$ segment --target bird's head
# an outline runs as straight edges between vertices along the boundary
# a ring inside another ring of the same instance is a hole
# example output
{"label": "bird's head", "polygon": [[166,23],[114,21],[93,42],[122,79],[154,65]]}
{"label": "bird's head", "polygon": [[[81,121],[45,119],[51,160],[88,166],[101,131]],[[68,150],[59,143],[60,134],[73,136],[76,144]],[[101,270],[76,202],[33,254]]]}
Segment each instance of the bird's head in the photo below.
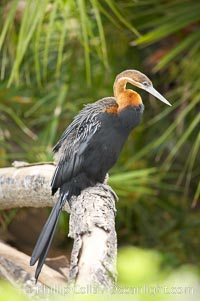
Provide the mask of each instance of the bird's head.
{"label": "bird's head", "polygon": [[121,93],[125,90],[126,84],[129,83],[148,92],[161,101],[170,106],[172,105],[154,88],[152,83],[150,79],[147,76],[140,72],[136,70],[126,70],[117,75],[114,85],[114,92],[116,99],[117,97],[117,95]]}

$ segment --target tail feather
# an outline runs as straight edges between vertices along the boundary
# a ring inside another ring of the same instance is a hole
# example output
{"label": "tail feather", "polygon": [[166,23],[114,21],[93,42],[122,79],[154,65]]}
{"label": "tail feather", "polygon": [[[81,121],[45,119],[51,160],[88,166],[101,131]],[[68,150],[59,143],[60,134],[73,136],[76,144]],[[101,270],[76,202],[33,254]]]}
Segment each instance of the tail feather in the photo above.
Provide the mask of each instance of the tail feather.
{"label": "tail feather", "polygon": [[30,264],[31,266],[35,264],[38,260],[38,263],[35,274],[36,283],[45,260],[52,241],[59,218],[62,208],[66,201],[67,199],[68,201],[70,197],[69,192],[66,193],[61,193],[57,202],[53,208],[45,224],[34,249],[31,257]]}
{"label": "tail feather", "polygon": [[[44,263],[49,249],[52,242],[56,227],[58,223],[60,212],[59,215],[58,215],[54,225],[52,227],[52,231],[49,236],[49,239],[43,247],[43,249],[40,255],[37,266],[35,273],[35,279],[37,283],[38,278]],[[61,213],[61,210],[60,211]]]}
{"label": "tail feather", "polygon": [[57,202],[53,208],[42,230],[39,237],[34,249],[32,255],[30,263],[32,265],[34,265],[40,256],[42,252],[43,248],[46,244],[50,237],[56,221],[58,219],[60,212],[62,208],[60,208],[61,206],[61,198],[59,198]]}

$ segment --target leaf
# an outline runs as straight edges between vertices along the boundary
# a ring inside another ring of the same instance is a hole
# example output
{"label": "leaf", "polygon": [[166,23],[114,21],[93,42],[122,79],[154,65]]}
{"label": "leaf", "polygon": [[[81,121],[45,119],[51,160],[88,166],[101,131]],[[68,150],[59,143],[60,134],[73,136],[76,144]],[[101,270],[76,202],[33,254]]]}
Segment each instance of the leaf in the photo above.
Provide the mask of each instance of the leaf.
{"label": "leaf", "polygon": [[48,0],[45,0],[41,2],[40,0],[35,0],[33,4],[33,0],[27,0],[20,28],[18,41],[17,46],[17,50],[16,57],[14,63],[8,83],[9,87],[14,80],[19,80],[19,69],[26,52],[29,44],[36,28],[40,21],[43,17],[45,13]]}
{"label": "leaf", "polygon": [[86,76],[87,81],[90,86],[91,83],[91,73],[90,54],[89,42],[88,31],[88,19],[85,6],[85,1],[83,0],[77,0],[77,5],[78,3],[80,17],[82,32],[83,38],[83,42],[85,58]]}
{"label": "leaf", "polygon": [[37,138],[37,135],[32,132],[24,123],[11,108],[7,107],[2,104],[1,103],[0,108],[3,111],[1,112],[6,112],[13,120],[19,127],[23,132],[34,140],[38,139]]}
{"label": "leaf", "polygon": [[103,26],[100,13],[99,10],[98,1],[96,0],[90,0],[92,4],[94,11],[97,22],[97,23],[99,34],[100,39],[101,43],[102,55],[103,61],[106,67],[108,67],[108,63],[107,50],[105,37],[104,32]]}
{"label": "leaf", "polygon": [[163,69],[165,67],[173,60],[180,54],[184,51],[185,51],[199,41],[200,33],[198,30],[192,33],[182,41],[174,48],[170,51],[169,51],[167,55],[164,56],[156,66],[154,69],[156,71]]}
{"label": "leaf", "polygon": [[200,4],[196,2],[196,5],[192,5],[188,8],[181,11],[178,10],[171,15],[162,18],[162,25],[158,26],[157,28],[138,38],[135,42],[137,45],[154,43],[155,42],[183,28],[192,23],[196,22],[200,20],[199,12],[200,8]]}
{"label": "leaf", "polygon": [[130,22],[127,21],[125,17],[123,17],[121,13],[118,10],[116,6],[114,1],[106,0],[105,1],[110,8],[113,13],[115,14],[119,21],[123,24],[137,36],[140,36],[140,34],[135,27],[132,26]]}

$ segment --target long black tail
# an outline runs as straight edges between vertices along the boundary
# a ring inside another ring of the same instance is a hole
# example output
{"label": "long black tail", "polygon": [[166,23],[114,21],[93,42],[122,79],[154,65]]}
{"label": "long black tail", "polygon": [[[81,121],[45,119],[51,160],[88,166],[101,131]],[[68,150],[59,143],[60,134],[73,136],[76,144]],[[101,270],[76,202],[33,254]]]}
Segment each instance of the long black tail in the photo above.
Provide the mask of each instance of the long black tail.
{"label": "long black tail", "polygon": [[67,193],[61,193],[47,220],[44,226],[36,244],[31,257],[30,264],[31,266],[35,264],[38,260],[38,262],[36,270],[35,275],[36,283],[38,278],[45,260],[52,241],[55,231],[59,218],[61,212],[64,205],[66,201],[70,199],[71,195],[69,192],[65,192]]}

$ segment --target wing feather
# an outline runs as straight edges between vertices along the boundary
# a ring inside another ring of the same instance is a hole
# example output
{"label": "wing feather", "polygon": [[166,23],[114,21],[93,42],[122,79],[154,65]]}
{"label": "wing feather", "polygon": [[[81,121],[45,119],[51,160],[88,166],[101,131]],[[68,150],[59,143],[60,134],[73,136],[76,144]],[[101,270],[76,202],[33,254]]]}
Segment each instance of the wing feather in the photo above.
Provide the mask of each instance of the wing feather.
{"label": "wing feather", "polygon": [[58,142],[53,149],[56,158],[58,163],[52,179],[52,193],[54,194],[60,186],[64,183],[69,181],[73,177],[77,175],[81,170],[85,152],[92,138],[95,134],[101,127],[100,114],[110,107],[117,106],[115,99],[116,98],[111,97],[107,98],[104,98],[94,103],[86,105],[82,111],[74,118],[72,122],[64,132]]}

